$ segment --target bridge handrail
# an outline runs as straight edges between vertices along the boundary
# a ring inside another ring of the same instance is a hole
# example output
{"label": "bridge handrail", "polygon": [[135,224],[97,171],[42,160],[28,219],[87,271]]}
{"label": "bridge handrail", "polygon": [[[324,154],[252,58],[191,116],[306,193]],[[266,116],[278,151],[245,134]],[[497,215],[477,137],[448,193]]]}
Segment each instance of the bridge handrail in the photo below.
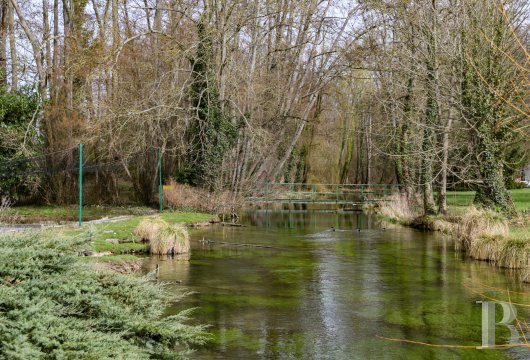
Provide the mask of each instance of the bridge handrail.
{"label": "bridge handrail", "polygon": [[401,184],[358,184],[348,183],[346,184],[332,183],[283,183],[266,183],[266,185],[296,185],[317,186],[388,186],[395,187],[404,186]]}

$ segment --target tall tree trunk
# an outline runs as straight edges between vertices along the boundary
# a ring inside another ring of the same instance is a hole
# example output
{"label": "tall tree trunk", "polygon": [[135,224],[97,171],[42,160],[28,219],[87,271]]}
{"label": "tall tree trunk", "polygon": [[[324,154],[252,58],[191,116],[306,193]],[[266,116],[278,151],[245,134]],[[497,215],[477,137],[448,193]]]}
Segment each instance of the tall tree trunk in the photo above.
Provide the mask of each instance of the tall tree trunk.
{"label": "tall tree trunk", "polygon": [[8,26],[9,38],[11,61],[11,91],[16,91],[18,88],[18,61],[17,48],[15,36],[14,17],[14,10],[12,5],[10,1],[7,2],[8,18]]}
{"label": "tall tree trunk", "polygon": [[427,43],[427,98],[425,126],[424,130],[422,150],[423,150],[423,161],[421,182],[423,198],[424,214],[432,214],[436,213],[433,191],[433,184],[434,180],[433,173],[433,166],[436,144],[435,129],[439,122],[439,82],[437,56],[437,0],[432,0],[430,10],[429,8],[430,29],[424,29],[428,40]]}
{"label": "tall tree trunk", "polygon": [[[53,69],[50,39],[49,8],[48,0],[42,0],[43,12],[43,38],[45,54],[46,68],[46,87],[48,88],[50,84],[51,74]],[[47,98],[48,94],[43,94],[43,99]]]}
{"label": "tall tree trunk", "polygon": [[38,82],[38,87],[40,95],[45,93],[45,80],[46,76],[43,63],[43,59],[42,54],[38,40],[36,36],[31,29],[17,1],[18,0],[11,0],[11,3],[18,17],[19,22],[30,42],[32,49],[37,68]]}
{"label": "tall tree trunk", "polygon": [[366,116],[367,122],[368,122],[367,126],[366,139],[366,152],[367,156],[366,167],[366,179],[365,183],[370,185],[371,181],[371,171],[372,163],[371,165],[372,155],[372,138],[371,140],[372,132],[372,117],[371,113],[367,113]]}
{"label": "tall tree trunk", "polygon": [[0,7],[1,14],[0,15],[0,86],[7,87],[7,56],[6,51],[7,47],[8,25],[9,10],[8,5],[9,0],[1,0]]}

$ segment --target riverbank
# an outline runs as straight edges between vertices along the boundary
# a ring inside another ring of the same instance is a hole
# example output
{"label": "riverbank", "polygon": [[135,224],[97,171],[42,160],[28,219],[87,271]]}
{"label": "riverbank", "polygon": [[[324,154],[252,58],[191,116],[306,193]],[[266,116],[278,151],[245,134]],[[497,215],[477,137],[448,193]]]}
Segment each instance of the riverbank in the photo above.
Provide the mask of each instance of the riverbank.
{"label": "riverbank", "polygon": [[513,200],[519,212],[519,217],[512,219],[508,219],[493,211],[477,209],[471,205],[473,192],[462,192],[448,195],[449,210],[447,215],[421,215],[421,206],[412,204],[403,197],[397,195],[390,202],[379,204],[376,210],[382,219],[389,222],[424,230],[439,231],[454,237],[456,248],[463,251],[470,257],[477,260],[489,261],[500,267],[520,270],[522,280],[530,282],[530,219],[528,211],[530,204],[530,189],[512,191]]}
{"label": "riverbank", "polygon": [[[159,216],[170,224],[180,223],[190,226],[202,226],[207,225],[214,220],[214,216],[210,214],[190,211],[168,211],[161,214],[151,209],[145,208],[95,207],[86,212],[91,220],[87,220],[80,229],[75,222],[66,220],[72,211],[69,207],[49,206],[26,206],[3,209],[1,218],[5,222],[1,225],[0,233],[9,233],[33,231],[37,233],[53,233],[68,237],[85,237],[89,239],[86,245],[79,253],[86,255],[80,259],[86,262],[99,263],[100,267],[124,273],[131,273],[139,269],[138,262],[140,256],[149,252],[149,246],[134,234],[134,230],[143,219],[152,216]],[[15,213],[19,221],[5,223]],[[31,219],[48,219],[39,223],[26,223]]]}
{"label": "riverbank", "polygon": [[[66,228],[61,231],[68,236],[88,236],[90,239],[89,243],[90,247],[84,250],[92,250],[98,253],[110,253],[110,255],[92,258],[96,261],[131,261],[137,259],[136,255],[147,254],[149,249],[147,244],[141,241],[140,237],[134,234],[134,230],[138,225],[146,216],[138,216],[119,221],[101,223],[91,226],[84,226],[81,228]],[[166,212],[159,215],[162,219],[171,224],[178,223],[192,225],[198,223],[204,223],[212,220],[213,215],[204,213],[186,212]]]}

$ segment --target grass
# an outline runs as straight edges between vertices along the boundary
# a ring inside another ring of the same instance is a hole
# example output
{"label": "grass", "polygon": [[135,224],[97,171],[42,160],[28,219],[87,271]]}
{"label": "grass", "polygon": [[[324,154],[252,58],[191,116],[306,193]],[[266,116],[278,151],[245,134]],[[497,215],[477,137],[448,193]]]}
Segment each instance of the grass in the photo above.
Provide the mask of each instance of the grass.
{"label": "grass", "polygon": [[96,260],[100,262],[122,262],[138,260],[139,258],[138,256],[130,254],[121,254],[117,255],[113,255],[98,257],[97,258],[93,257],[80,257],[79,260],[82,261],[91,261]]}
{"label": "grass", "polygon": [[526,227],[510,227],[508,236],[513,239],[522,239],[527,241],[530,242],[530,229]]}
{"label": "grass", "polygon": [[147,241],[149,245],[149,251],[151,254],[164,255],[170,254],[171,255],[188,253],[190,249],[189,234],[185,226],[178,223],[170,224],[157,215],[156,217],[148,217],[141,220],[138,226],[134,229],[133,233],[144,241]]}
{"label": "grass", "polygon": [[149,238],[149,250],[151,254],[164,255],[183,254],[189,252],[190,248],[189,234],[186,228],[182,225],[178,224],[170,225],[166,223],[155,232],[151,238]]}
{"label": "grass", "polygon": [[456,232],[457,243],[464,251],[470,251],[473,255],[473,248],[476,240],[482,237],[493,238],[506,238],[509,233],[509,227],[508,222],[502,215],[490,210],[482,210],[471,206],[461,218],[458,224]]}
{"label": "grass", "polygon": [[[68,235],[76,235],[89,231],[93,233],[93,246],[96,251],[110,251],[114,254],[141,253],[148,252],[148,244],[140,242],[141,237],[133,233],[142,220],[146,218],[144,215],[132,218],[115,222],[108,222],[95,225],[81,229],[75,228],[65,229],[64,233]],[[189,223],[206,221],[211,219],[212,215],[208,214],[188,212],[167,212],[161,214],[161,218],[165,221],[171,224],[180,223]],[[105,241],[109,239],[116,239],[132,241],[118,244],[113,244]]]}
{"label": "grass", "polygon": [[202,212],[220,214],[230,214],[243,206],[244,202],[243,197],[227,191],[222,191],[212,192],[202,188],[177,183],[175,180],[171,179],[168,188],[164,190],[164,203],[170,208],[175,210],[188,211],[192,210]]}
{"label": "grass", "polygon": [[133,233],[137,236],[143,240],[148,241],[154,238],[156,233],[163,227],[167,225],[167,223],[159,217],[149,217],[142,219],[136,228],[135,228]]}
{"label": "grass", "polygon": [[[448,206],[451,211],[460,213],[464,208],[473,204],[475,193],[474,191],[449,191],[447,194],[447,202]],[[521,212],[530,210],[530,187],[525,189],[518,189],[510,190],[514,204],[517,210]]]}

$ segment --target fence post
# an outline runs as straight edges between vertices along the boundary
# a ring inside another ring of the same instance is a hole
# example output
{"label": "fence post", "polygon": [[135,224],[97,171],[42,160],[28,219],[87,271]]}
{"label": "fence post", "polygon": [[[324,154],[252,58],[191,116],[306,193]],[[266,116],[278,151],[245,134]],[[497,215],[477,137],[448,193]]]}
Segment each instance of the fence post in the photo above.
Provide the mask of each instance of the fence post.
{"label": "fence post", "polygon": [[83,146],[81,142],[79,145],[79,226],[82,226],[82,216],[83,196]]}
{"label": "fence post", "polygon": [[162,173],[162,156],[160,147],[159,147],[157,152],[159,172],[159,210],[161,214],[163,211],[163,192]]}

